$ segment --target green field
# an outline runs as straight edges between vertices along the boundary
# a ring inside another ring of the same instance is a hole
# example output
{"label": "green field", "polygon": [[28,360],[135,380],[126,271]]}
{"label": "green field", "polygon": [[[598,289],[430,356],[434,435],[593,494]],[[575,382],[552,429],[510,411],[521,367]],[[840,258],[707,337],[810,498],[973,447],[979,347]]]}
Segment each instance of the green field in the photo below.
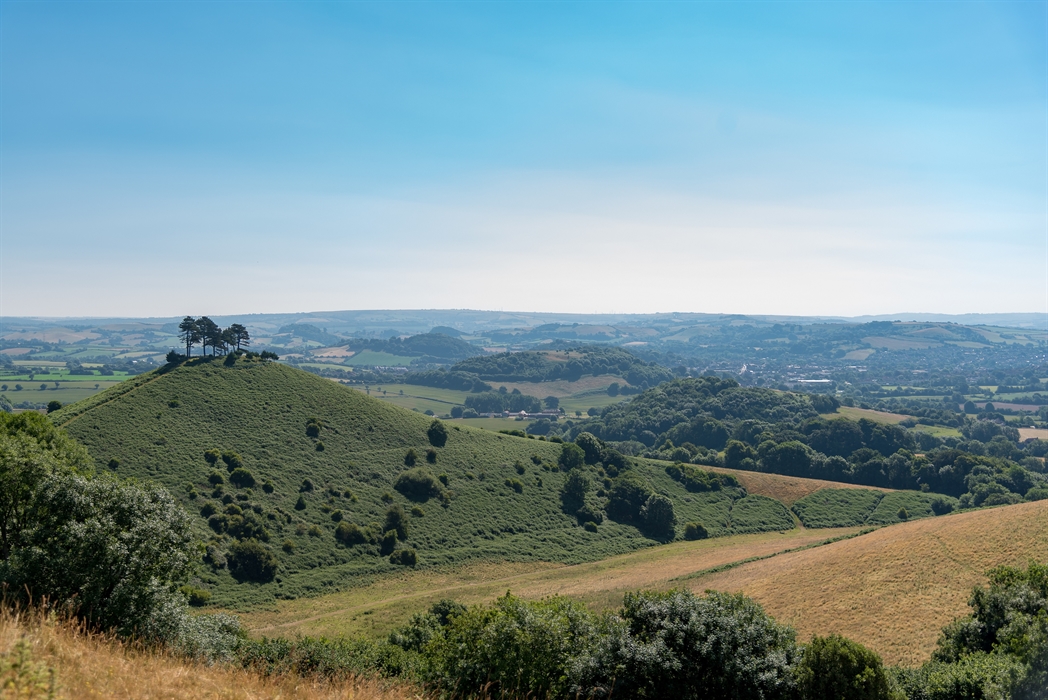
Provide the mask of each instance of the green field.
{"label": "green field", "polygon": [[[879,491],[871,489],[822,489],[796,502],[792,508],[804,526],[817,528],[868,525],[884,525],[933,516],[931,504],[934,499],[943,499],[956,508],[957,500],[951,497],[912,491]],[[899,517],[902,508],[906,511],[906,517]]]}
{"label": "green field", "polygon": [[403,356],[399,356],[383,352],[378,352],[369,350],[365,350],[355,354],[343,361],[343,364],[351,366],[401,366],[406,367],[410,365],[413,360],[418,358]]}

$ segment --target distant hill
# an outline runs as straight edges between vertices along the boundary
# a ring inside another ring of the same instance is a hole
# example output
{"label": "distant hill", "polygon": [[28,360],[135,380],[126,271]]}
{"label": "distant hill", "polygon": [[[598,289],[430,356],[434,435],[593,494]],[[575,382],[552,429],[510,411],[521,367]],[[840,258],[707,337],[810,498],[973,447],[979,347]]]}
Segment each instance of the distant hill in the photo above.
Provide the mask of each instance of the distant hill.
{"label": "distant hill", "polygon": [[[228,365],[219,361],[196,360],[137,377],[51,415],[53,419],[86,445],[97,462],[125,476],[156,480],[168,487],[193,515],[196,529],[209,546],[207,561],[215,566],[202,566],[197,584],[212,590],[218,603],[232,605],[313,594],[397,569],[373,538],[382,533],[389,504],[399,505],[407,515],[407,538],[395,547],[415,550],[419,566],[490,560],[581,562],[654,545],[637,527],[606,520],[591,532],[579,526],[579,518],[564,512],[560,492],[566,475],[556,467],[561,445],[457,426],[449,428],[446,446],[432,448],[427,432],[432,420],[288,366],[241,359]],[[788,509],[773,499],[748,495],[741,488],[692,492],[665,472],[663,464],[637,461],[629,472],[632,483],[668,496],[675,507],[679,533],[687,521],[704,521],[712,535],[784,529],[794,525]],[[270,582],[238,584],[225,566],[235,540],[258,538],[277,560],[276,575]],[[598,466],[585,466],[591,485],[584,502],[598,511],[611,476]],[[409,448],[416,454],[415,481],[397,482],[409,468],[405,461]],[[352,523],[368,542],[353,543],[359,534],[345,530]],[[345,543],[336,539],[342,519]],[[215,489],[209,477],[226,482]],[[211,449],[215,464],[205,459]],[[431,448],[435,463],[426,461]]]}
{"label": "distant hill", "polygon": [[603,346],[580,346],[561,350],[545,350],[501,353],[476,357],[458,363],[452,367],[452,371],[474,374],[484,381],[529,382],[553,381],[563,379],[574,381],[584,376],[613,374],[622,377],[632,386],[653,386],[672,378],[673,372],[655,363],[644,361],[628,351],[619,348]]}

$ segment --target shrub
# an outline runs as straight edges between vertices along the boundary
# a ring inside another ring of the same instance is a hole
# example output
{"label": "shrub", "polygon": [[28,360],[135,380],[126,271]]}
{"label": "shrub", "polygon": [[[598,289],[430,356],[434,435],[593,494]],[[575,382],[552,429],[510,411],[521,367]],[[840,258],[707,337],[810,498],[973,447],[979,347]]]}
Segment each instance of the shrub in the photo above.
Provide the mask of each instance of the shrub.
{"label": "shrub", "polygon": [[437,451],[432,447],[426,449],[426,461],[431,464],[435,464],[437,460]]}
{"label": "shrub", "polygon": [[212,502],[208,502],[203,504],[200,510],[200,515],[203,517],[209,517],[214,514],[217,510],[216,506]]}
{"label": "shrub", "polygon": [[441,484],[442,484],[446,487],[449,483],[449,475],[446,473],[442,473],[437,477]]}
{"label": "shrub", "polygon": [[332,521],[337,523],[342,521],[344,516],[342,510],[334,510],[330,516]]}
{"label": "shrub", "polygon": [[335,532],[336,539],[344,544],[349,545],[364,544],[368,539],[365,533],[360,527],[353,523],[343,520],[337,526]]}
{"label": "shrub", "polygon": [[584,462],[587,464],[596,464],[603,461],[605,446],[603,442],[595,436],[588,432],[583,432],[576,437],[574,442],[584,452]]}
{"label": "shrub", "polygon": [[300,494],[295,504],[294,508],[299,511],[306,509],[307,505],[304,497]]}
{"label": "shrub", "polygon": [[256,482],[252,474],[246,469],[240,467],[232,471],[229,477],[229,481],[238,487],[244,488],[253,486]]}
{"label": "shrub", "polygon": [[897,513],[898,519],[903,520],[907,520],[909,517],[909,513],[905,507],[900,507]]}
{"label": "shrub", "polygon": [[384,492],[380,497],[380,500],[388,504],[392,503],[395,500],[392,494],[388,492]]}
{"label": "shrub", "polygon": [[414,449],[415,448],[409,448],[405,455],[404,460],[404,465],[411,467],[415,465],[418,459],[418,455]]}
{"label": "shrub", "polygon": [[410,510],[411,515],[415,517],[424,517],[424,510],[418,505],[414,505]]}
{"label": "shrub", "polygon": [[272,494],[274,492],[275,488],[271,481],[267,480],[267,481],[263,483],[262,488],[263,491],[268,494]]}
{"label": "shrub", "polygon": [[795,679],[792,673],[798,652],[793,630],[770,619],[758,604],[740,595],[711,592],[701,599],[686,591],[626,593],[620,621],[613,621],[607,633],[580,655],[571,671],[573,692],[585,697],[680,698],[686,700],[705,698],[759,698],[774,700],[794,698]]}
{"label": "shrub", "polygon": [[303,481],[299,489],[300,492],[311,492],[315,489],[313,482],[307,478],[303,480]]}
{"label": "shrub", "polygon": [[578,445],[571,443],[562,443],[561,452],[558,459],[558,464],[562,470],[567,471],[583,466],[585,462],[585,452]]}
{"label": "shrub", "polygon": [[459,418],[463,417],[463,407],[456,405],[451,408],[450,414],[452,418]]}
{"label": "shrub", "polygon": [[573,654],[590,646],[595,634],[595,619],[581,603],[558,597],[536,602],[526,602],[507,594],[489,607],[476,607],[461,611],[451,617],[443,635],[433,640],[428,648],[432,654],[434,683],[444,691],[458,695],[492,697],[562,697],[568,695],[568,673]]}
{"label": "shrub", "polygon": [[708,532],[704,525],[698,522],[687,522],[684,527],[684,538],[691,541],[705,539],[709,536]]}
{"label": "shrub", "polygon": [[592,520],[588,520],[583,526],[586,531],[590,532],[594,532],[594,533],[598,531],[598,524]]}
{"label": "shrub", "polygon": [[211,600],[211,593],[207,590],[188,585],[182,585],[179,590],[184,595],[191,606],[198,607],[206,605]]}
{"label": "shrub", "polygon": [[287,553],[291,553],[295,550],[296,546],[295,542],[289,539],[285,539],[282,545],[282,550]]}
{"label": "shrub", "polygon": [[507,478],[504,483],[508,487],[518,493],[522,493],[524,484],[519,479],[513,478]]}
{"label": "shrub", "polygon": [[948,500],[940,496],[933,499],[930,504],[931,509],[935,515],[943,515],[951,512],[954,508],[953,504]]}
{"label": "shrub", "polygon": [[315,450],[319,452],[321,452],[325,450],[325,446],[323,442],[321,441],[317,441],[315,445]]}
{"label": "shrub", "polygon": [[230,572],[239,580],[246,580],[262,582],[271,581],[275,576],[278,564],[275,556],[270,549],[253,538],[241,541],[236,541],[230,546],[227,556]]}
{"label": "shrub", "polygon": [[637,477],[628,472],[614,481],[609,493],[606,509],[610,518],[618,522],[626,523],[643,522],[641,515],[641,510],[652,493],[651,487]]}
{"label": "shrub", "polygon": [[808,646],[804,648],[801,660],[796,670],[799,689],[804,700],[838,700],[843,697],[852,700],[901,700],[900,696],[894,692],[879,656],[861,645],[837,635],[826,637],[814,636]]}
{"label": "shrub", "polygon": [[206,462],[212,465],[216,465],[221,456],[221,452],[217,449],[209,449],[204,452],[204,457]]}
{"label": "shrub", "polygon": [[395,532],[398,539],[402,541],[407,540],[409,530],[407,517],[400,505],[392,505],[386,510],[383,531],[386,532],[391,531]]}
{"label": "shrub", "polygon": [[323,535],[323,531],[318,525],[314,524],[308,528],[307,532],[309,536],[314,537],[320,537]]}
{"label": "shrub", "polygon": [[414,549],[404,549],[395,551],[389,556],[389,561],[393,564],[395,564],[414,567],[417,562],[417,556]]}
{"label": "shrub", "polygon": [[224,451],[221,455],[221,459],[226,465],[228,471],[231,472],[236,469],[244,466],[242,459],[236,452],[230,451]]}
{"label": "shrub", "polygon": [[397,542],[397,533],[393,530],[387,530],[382,536],[380,543],[380,553],[384,555],[390,554],[395,550]]}
{"label": "shrub", "polygon": [[673,502],[668,498],[660,494],[651,494],[641,509],[640,516],[644,524],[645,529],[652,535],[660,538],[671,539],[674,535],[674,528],[676,524]]}
{"label": "shrub", "polygon": [[444,447],[448,438],[448,432],[446,427],[442,421],[435,419],[431,423],[427,431],[427,435],[430,443],[433,447]]}
{"label": "shrub", "polygon": [[440,483],[426,467],[415,467],[402,472],[394,483],[394,488],[408,498],[419,501],[424,501],[431,497],[439,495],[441,491]]}

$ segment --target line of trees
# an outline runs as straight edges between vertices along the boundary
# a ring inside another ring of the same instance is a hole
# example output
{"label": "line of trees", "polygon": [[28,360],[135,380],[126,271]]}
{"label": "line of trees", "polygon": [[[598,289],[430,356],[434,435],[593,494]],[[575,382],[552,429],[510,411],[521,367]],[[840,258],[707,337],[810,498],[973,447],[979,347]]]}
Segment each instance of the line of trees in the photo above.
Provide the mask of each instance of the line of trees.
{"label": "line of trees", "polygon": [[204,356],[208,347],[212,348],[212,355],[224,354],[232,350],[238,351],[243,347],[250,345],[250,337],[246,327],[241,324],[235,323],[224,329],[205,315],[197,319],[187,315],[179,325],[180,339],[186,344],[186,356],[190,358],[192,347],[200,343]]}

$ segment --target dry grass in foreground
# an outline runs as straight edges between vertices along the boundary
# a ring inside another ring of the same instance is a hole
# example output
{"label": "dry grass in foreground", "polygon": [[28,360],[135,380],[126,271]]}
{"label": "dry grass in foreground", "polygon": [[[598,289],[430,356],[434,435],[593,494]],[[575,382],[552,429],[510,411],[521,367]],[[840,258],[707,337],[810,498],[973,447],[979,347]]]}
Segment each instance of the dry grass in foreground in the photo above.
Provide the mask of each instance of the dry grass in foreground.
{"label": "dry grass in foreground", "polygon": [[69,700],[118,699],[153,700],[174,700],[210,698],[237,700],[285,699],[404,700],[425,697],[407,686],[391,686],[368,680],[328,683],[294,677],[264,678],[245,670],[191,663],[162,653],[133,648],[107,636],[87,633],[76,624],[49,619],[40,614],[18,615],[4,608],[0,613],[0,700],[62,698]]}
{"label": "dry grass in foreground", "polygon": [[802,641],[812,634],[840,633],[879,652],[887,663],[917,665],[928,659],[942,626],[968,612],[967,601],[973,586],[986,584],[985,571],[999,565],[1023,566],[1030,558],[1048,562],[1048,500],[944,516],[894,525],[862,536],[813,549],[778,556],[688,581],[692,591],[711,589],[745,593],[760,602],[772,616],[797,628]]}

